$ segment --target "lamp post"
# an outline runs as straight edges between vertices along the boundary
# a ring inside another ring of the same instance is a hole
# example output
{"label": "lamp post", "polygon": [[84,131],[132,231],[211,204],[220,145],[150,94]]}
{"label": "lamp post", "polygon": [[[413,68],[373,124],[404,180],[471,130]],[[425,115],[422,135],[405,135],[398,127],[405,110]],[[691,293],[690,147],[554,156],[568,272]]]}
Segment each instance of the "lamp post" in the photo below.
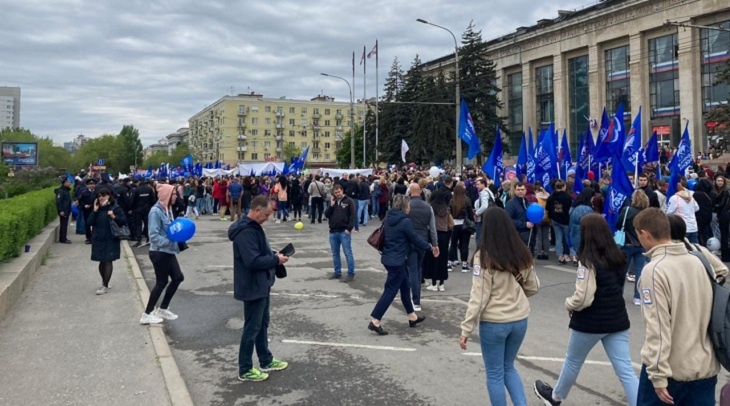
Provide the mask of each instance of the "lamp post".
{"label": "lamp post", "polygon": [[451,35],[454,41],[455,69],[455,118],[456,140],[456,147],[455,151],[456,155],[455,159],[456,163],[457,172],[461,172],[462,160],[462,145],[459,136],[460,106],[460,95],[459,64],[458,45],[456,37],[452,31],[444,27],[419,18],[415,21],[436,27],[446,31]]}
{"label": "lamp post", "polygon": [[339,79],[344,81],[348,86],[350,98],[350,124],[351,128],[350,151],[351,157],[350,161],[350,165],[351,169],[355,169],[355,159],[354,155],[355,151],[355,146],[354,119],[354,104],[352,88],[348,80],[344,78],[337,76],[332,75],[325,73],[321,73],[322,76],[330,77]]}

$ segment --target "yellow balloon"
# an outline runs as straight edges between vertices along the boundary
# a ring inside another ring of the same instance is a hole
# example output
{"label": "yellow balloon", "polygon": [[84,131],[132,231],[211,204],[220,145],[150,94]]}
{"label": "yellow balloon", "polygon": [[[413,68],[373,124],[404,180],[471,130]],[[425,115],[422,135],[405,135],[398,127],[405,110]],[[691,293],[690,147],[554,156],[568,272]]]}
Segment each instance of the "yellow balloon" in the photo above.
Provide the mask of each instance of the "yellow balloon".
{"label": "yellow balloon", "polygon": [[305,225],[301,222],[297,222],[294,226],[294,228],[298,230],[302,230],[304,226]]}

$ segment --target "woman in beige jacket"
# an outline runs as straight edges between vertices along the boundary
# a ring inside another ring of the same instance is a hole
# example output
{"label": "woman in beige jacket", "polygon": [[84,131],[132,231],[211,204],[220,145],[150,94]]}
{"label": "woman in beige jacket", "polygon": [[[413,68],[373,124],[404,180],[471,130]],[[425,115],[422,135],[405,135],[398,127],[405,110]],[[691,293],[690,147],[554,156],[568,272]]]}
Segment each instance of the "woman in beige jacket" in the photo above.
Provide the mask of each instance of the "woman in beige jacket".
{"label": "woman in beige jacket", "polygon": [[495,207],[485,211],[482,223],[482,239],[472,259],[473,271],[472,288],[466,316],[461,325],[460,347],[465,351],[468,338],[475,328],[478,321],[481,347],[487,375],[487,388],[491,404],[496,406],[507,405],[505,387],[514,405],[526,405],[526,398],[520,375],[514,367],[514,362],[525,335],[530,307],[527,297],[537,294],[539,287],[539,281],[534,271],[532,255],[521,239],[510,218],[503,209]]}

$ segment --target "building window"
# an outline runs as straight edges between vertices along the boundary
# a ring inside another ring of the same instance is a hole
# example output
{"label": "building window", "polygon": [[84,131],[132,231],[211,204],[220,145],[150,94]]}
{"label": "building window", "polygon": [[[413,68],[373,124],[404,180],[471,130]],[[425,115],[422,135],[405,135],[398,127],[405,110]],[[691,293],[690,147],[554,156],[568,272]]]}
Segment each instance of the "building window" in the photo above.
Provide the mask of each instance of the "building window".
{"label": "building window", "polygon": [[547,128],[550,123],[554,121],[554,105],[553,82],[553,66],[551,65],[536,68],[535,74],[536,92],[536,101],[537,117],[540,127]]}
{"label": "building window", "polygon": [[301,132],[301,136],[303,137],[307,137],[307,132],[308,131],[304,130],[302,131]]}
{"label": "building window", "polygon": [[307,113],[307,109],[306,107],[302,107],[301,109],[301,113],[302,115],[306,115]]}
{"label": "building window", "polygon": [[258,123],[258,118],[254,117],[250,120],[252,120],[252,123],[253,125],[257,125]]}
{"label": "building window", "polygon": [[[730,32],[724,31],[705,29],[701,29],[702,71],[702,92],[703,110],[707,112],[722,104],[728,103],[728,95],[730,92],[730,84],[726,83],[718,83],[718,76],[730,58]],[[715,25],[721,28],[730,29],[730,21],[726,21]]]}
{"label": "building window", "polygon": [[631,115],[630,92],[630,66],[629,45],[611,49],[605,51],[606,87],[606,108],[609,114],[613,114],[622,102],[624,105],[624,121],[630,125]]}
{"label": "building window", "polygon": [[301,148],[304,149],[307,147],[307,142],[301,142],[300,145]]}
{"label": "building window", "polygon": [[271,130],[264,130],[264,136],[271,136]]}
{"label": "building window", "polygon": [[289,119],[289,125],[294,126],[296,125],[296,120],[294,119]]}
{"label": "building window", "polygon": [[301,126],[303,126],[303,127],[307,126],[307,119],[302,119],[301,122]]}
{"label": "building window", "polygon": [[246,107],[242,105],[239,105],[239,114],[245,114],[246,112]]}
{"label": "building window", "polygon": [[325,109],[324,112],[324,114],[328,116],[328,115],[332,114],[330,112],[330,109]]}
{"label": "building window", "polygon": [[507,76],[508,82],[508,100],[509,132],[510,151],[514,152],[519,150],[523,127],[523,111],[522,88],[522,72],[513,74]]}
{"label": "building window", "polygon": [[678,34],[673,34],[649,40],[649,62],[650,98],[651,118],[672,116],[679,115],[680,111],[679,86],[678,65]]}
{"label": "building window", "polygon": [[319,109],[317,108],[313,108],[313,114],[319,114]]}
{"label": "building window", "polygon": [[264,141],[264,148],[266,149],[270,148],[270,141]]}
{"label": "building window", "polygon": [[295,112],[295,107],[290,107],[289,109],[289,113],[292,114],[296,113]]}
{"label": "building window", "polygon": [[265,118],[265,124],[267,125],[271,125],[272,123],[272,119],[270,118]]}
{"label": "building window", "polygon": [[295,130],[290,130],[289,132],[289,136],[292,137],[296,136],[295,135]]}
{"label": "building window", "polygon": [[253,112],[257,112],[259,111],[259,107],[257,106],[251,106],[251,111]]}
{"label": "building window", "polygon": [[257,146],[257,141],[250,141],[250,144],[253,149],[255,149]]}
{"label": "building window", "polygon": [[330,137],[330,131],[324,131],[324,137]]}
{"label": "building window", "polygon": [[271,154],[269,153],[264,153],[264,160],[268,161],[271,156]]}
{"label": "building window", "polygon": [[251,129],[251,134],[252,136],[256,136],[258,135],[258,131],[257,129],[253,129],[252,131]]}
{"label": "building window", "polygon": [[331,121],[329,120],[324,120],[324,126],[331,126]]}
{"label": "building window", "polygon": [[588,55],[574,58],[568,60],[569,79],[569,121],[570,131],[569,138],[571,141],[571,150],[574,155],[577,150],[580,138],[584,135],[589,127],[590,108],[589,104]]}
{"label": "building window", "polygon": [[329,149],[331,144],[329,142],[325,142],[324,144],[324,148],[327,149]]}
{"label": "building window", "polygon": [[271,111],[271,106],[265,106],[265,111],[266,113],[270,113],[272,110]]}
{"label": "building window", "polygon": [[290,148],[295,148],[296,146],[295,142],[290,142],[288,143]]}
{"label": "building window", "polygon": [[251,155],[251,159],[255,161],[256,160],[258,160],[258,154],[256,153],[252,153]]}

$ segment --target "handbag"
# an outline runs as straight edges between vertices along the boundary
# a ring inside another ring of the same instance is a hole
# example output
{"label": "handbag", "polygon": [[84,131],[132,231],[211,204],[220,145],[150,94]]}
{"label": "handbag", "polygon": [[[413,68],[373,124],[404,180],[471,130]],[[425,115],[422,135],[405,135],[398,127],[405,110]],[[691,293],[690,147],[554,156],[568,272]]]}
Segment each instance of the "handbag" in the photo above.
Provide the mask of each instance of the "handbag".
{"label": "handbag", "polygon": [[385,236],[384,229],[384,224],[381,224],[378,228],[373,231],[367,240],[368,244],[380,252],[382,252],[384,245],[384,240]]}
{"label": "handbag", "polygon": [[130,231],[127,225],[120,226],[113,220],[111,220],[110,223],[111,232],[112,236],[116,239],[123,240],[130,240]]}
{"label": "handbag", "polygon": [[616,231],[614,234],[614,240],[616,244],[620,247],[624,247],[626,240],[626,234],[624,230],[625,229],[626,219],[630,208],[628,207],[627,206],[623,221],[621,229]]}
{"label": "handbag", "polygon": [[467,215],[464,220],[462,227],[462,230],[467,233],[472,234],[476,232],[476,225],[474,221],[470,218]]}

